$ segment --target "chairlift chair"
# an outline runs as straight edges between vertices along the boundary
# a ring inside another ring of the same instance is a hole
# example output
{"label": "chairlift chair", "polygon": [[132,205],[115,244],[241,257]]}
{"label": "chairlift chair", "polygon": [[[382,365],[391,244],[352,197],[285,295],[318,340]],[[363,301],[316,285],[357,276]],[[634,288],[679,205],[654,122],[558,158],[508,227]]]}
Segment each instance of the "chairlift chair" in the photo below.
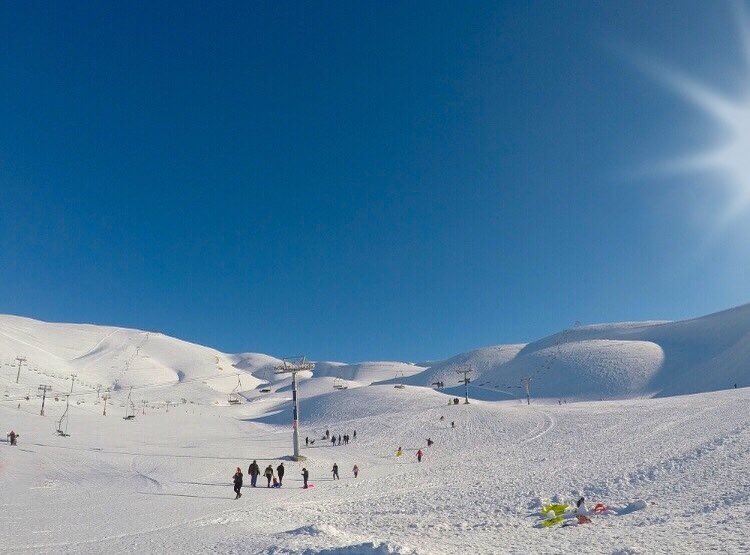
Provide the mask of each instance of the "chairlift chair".
{"label": "chairlift chair", "polygon": [[233,390],[229,395],[228,401],[230,405],[236,405],[241,403],[239,394],[237,392],[241,385],[240,376],[238,375],[238,382]]}

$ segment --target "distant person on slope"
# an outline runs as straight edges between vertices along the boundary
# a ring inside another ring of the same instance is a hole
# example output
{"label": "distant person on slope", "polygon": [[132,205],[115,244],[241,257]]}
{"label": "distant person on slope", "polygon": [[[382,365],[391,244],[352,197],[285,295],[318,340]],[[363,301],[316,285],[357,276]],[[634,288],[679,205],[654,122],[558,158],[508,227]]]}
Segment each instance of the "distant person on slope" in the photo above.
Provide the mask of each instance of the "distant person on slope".
{"label": "distant person on slope", "polygon": [[428,438],[427,441],[427,447],[431,447],[434,443],[431,439],[432,438]]}
{"label": "distant person on slope", "polygon": [[267,487],[269,488],[271,487],[271,483],[273,476],[273,469],[272,465],[268,465],[268,466],[265,470],[264,474],[267,479]]}
{"label": "distant person on slope", "polygon": [[421,449],[419,449],[416,454],[418,461],[419,462],[421,463],[423,455],[423,453]]}
{"label": "distant person on slope", "polygon": [[17,446],[17,438],[20,437],[14,430],[11,430],[7,435],[8,438],[11,446]]}
{"label": "distant person on slope", "polygon": [[402,447],[399,446],[396,452],[396,457],[399,457],[403,455]]}
{"label": "distant person on slope", "polygon": [[234,491],[236,495],[235,499],[239,499],[241,496],[241,490],[243,482],[243,475],[240,467],[237,467],[235,473],[233,477],[234,487]]}
{"label": "distant person on slope", "polygon": [[332,468],[332,470],[333,480],[337,480],[341,478],[339,478],[338,466],[335,462]]}
{"label": "distant person on slope", "polygon": [[309,436],[306,436],[305,440],[306,446],[309,446]]}
{"label": "distant person on slope", "polygon": [[257,478],[260,473],[259,465],[255,459],[250,465],[248,469],[248,473],[250,474],[251,480],[251,487],[256,487],[257,482]]}
{"label": "distant person on slope", "polygon": [[358,477],[359,469],[358,465],[355,464],[353,468],[353,472],[355,479]]}
{"label": "distant person on slope", "polygon": [[308,485],[309,473],[307,469],[303,467],[301,474],[302,474],[303,478],[303,487],[304,489],[308,489]]}
{"label": "distant person on slope", "polygon": [[353,432],[353,440],[356,440],[357,438],[357,433],[355,429]]}
{"label": "distant person on slope", "polygon": [[335,446],[336,444],[336,438],[334,435],[331,439],[332,446]]}
{"label": "distant person on slope", "polygon": [[283,461],[276,469],[278,477],[279,486],[280,488],[283,484],[283,478],[285,471],[285,467],[284,469]]}

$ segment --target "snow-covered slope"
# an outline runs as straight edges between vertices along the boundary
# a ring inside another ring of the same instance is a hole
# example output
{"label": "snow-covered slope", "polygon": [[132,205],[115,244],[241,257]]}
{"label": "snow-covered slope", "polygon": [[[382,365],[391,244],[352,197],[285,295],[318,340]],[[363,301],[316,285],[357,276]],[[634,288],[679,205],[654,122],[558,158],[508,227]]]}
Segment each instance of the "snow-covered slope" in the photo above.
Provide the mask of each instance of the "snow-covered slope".
{"label": "snow-covered slope", "polygon": [[[685,322],[651,322],[578,327],[530,344],[482,348],[424,368],[402,363],[318,363],[300,378],[300,433],[315,442],[303,448],[304,462],[289,461],[291,428],[289,378],[273,373],[280,360],[256,353],[230,355],[151,332],[108,327],[44,323],[17,317],[0,317],[0,388],[9,394],[0,399],[0,424],[21,434],[18,448],[0,441],[0,486],[4,531],[2,549],[11,552],[102,552],[399,553],[597,552],[602,553],[748,551],[750,495],[743,479],[750,471],[750,388],[650,399],[635,398],[556,405],[555,399],[654,396],[747,384],[750,307],[740,308]],[[539,528],[540,500],[554,496],[568,502],[583,494],[590,502],[605,502],[613,511],[578,527]],[[235,501],[230,479],[237,465],[245,469],[252,460],[275,467],[283,460],[287,469],[282,489],[248,488],[247,476],[242,498]],[[426,386],[437,380],[455,386],[457,368],[473,367],[472,404],[447,405],[447,396]],[[477,396],[506,399],[520,395],[517,379],[531,374],[534,398],[530,407],[512,398],[499,403],[476,400]],[[327,429],[335,435],[358,433],[356,442],[336,447],[321,439]],[[97,382],[114,388],[106,417],[96,396]],[[35,392],[39,382],[53,385],[43,416]],[[61,394],[70,388],[69,373],[76,373],[75,400],[68,409]],[[133,418],[125,399],[130,387],[143,403]],[[235,387],[240,375],[243,402],[229,405],[226,393]],[[299,473],[305,465],[316,488],[302,491]],[[16,368],[7,365],[19,354],[28,357],[16,385]],[[338,464],[342,480],[331,480],[332,464]],[[422,464],[415,461],[417,448],[426,453]],[[60,422],[70,436],[55,434]],[[354,463],[361,468],[358,479],[351,474]]]}
{"label": "snow-covered slope", "polygon": [[525,345],[503,345],[471,351],[437,364],[405,381],[414,385],[430,385],[437,381],[445,381],[447,393],[460,394],[457,370],[467,367],[473,369],[470,395],[478,398],[499,399],[522,395],[521,379],[530,376],[532,395],[557,399],[591,399],[683,394],[732,388],[735,384],[750,384],[750,305],[742,306],[696,319],[674,322],[656,321],[593,325],[573,328]]}
{"label": "snow-covered slope", "polygon": [[[69,390],[70,376],[75,373],[77,392],[111,389],[115,392],[137,387],[142,397],[164,396],[164,389],[156,391],[155,386],[170,386],[195,381],[189,391],[203,399],[210,397],[227,399],[225,393],[232,391],[238,384],[238,373],[241,381],[241,389],[251,389],[261,382],[248,372],[240,372],[233,366],[235,359],[216,350],[169,337],[157,332],[93,325],[48,323],[20,317],[2,315],[0,319],[0,358],[6,365],[15,364],[14,359],[20,355],[27,359],[20,372],[25,376],[29,372],[38,376],[31,381],[34,388],[43,381],[52,385],[54,390],[65,392]],[[18,389],[13,380],[8,378],[2,385],[11,390]],[[247,360],[240,357],[239,362]]]}

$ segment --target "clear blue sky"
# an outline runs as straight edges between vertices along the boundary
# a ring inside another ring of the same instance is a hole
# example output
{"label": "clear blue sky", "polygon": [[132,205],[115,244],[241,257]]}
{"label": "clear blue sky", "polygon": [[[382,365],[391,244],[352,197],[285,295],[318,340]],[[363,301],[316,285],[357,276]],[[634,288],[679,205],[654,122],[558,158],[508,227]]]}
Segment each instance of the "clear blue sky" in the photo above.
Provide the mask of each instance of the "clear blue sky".
{"label": "clear blue sky", "polygon": [[318,359],[435,359],[483,345],[532,340],[574,323],[698,315],[750,301],[748,215],[716,233],[716,222],[729,199],[725,186],[712,174],[667,177],[650,173],[650,165],[707,145],[720,136],[709,118],[632,63],[635,56],[653,57],[731,95],[748,75],[730,5],[711,2],[380,2],[274,3],[148,2],[17,2],[4,5],[0,16],[0,311],[49,320],[102,323],[156,330],[228,351],[253,350],[279,355],[303,353]]}

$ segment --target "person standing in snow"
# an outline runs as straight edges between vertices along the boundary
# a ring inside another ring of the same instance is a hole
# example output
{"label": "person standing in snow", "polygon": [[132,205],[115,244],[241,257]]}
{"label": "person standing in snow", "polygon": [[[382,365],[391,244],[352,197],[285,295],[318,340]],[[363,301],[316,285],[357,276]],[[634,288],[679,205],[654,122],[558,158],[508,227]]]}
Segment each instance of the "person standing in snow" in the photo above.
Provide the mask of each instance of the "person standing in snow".
{"label": "person standing in snow", "polygon": [[285,467],[284,469],[283,461],[276,469],[278,477],[279,486],[280,488],[283,484],[283,478],[285,471]]}
{"label": "person standing in snow", "polygon": [[432,438],[428,438],[427,441],[427,447],[431,447],[434,443],[431,439]]}
{"label": "person standing in snow", "polygon": [[240,467],[237,467],[235,473],[233,477],[234,487],[234,491],[236,495],[235,499],[239,499],[241,496],[241,490],[243,482],[243,475]]}
{"label": "person standing in snow", "polygon": [[309,436],[306,436],[305,440],[306,446],[306,447],[309,446]]}
{"label": "person standing in snow", "polygon": [[353,472],[355,479],[358,477],[359,469],[358,465],[355,464],[353,468]]}
{"label": "person standing in snow", "polygon": [[421,449],[419,449],[416,454],[418,461],[419,462],[421,463],[423,455],[423,453]]}
{"label": "person standing in snow", "polygon": [[20,437],[14,430],[11,430],[7,435],[8,438],[11,446],[17,446],[17,438]]}
{"label": "person standing in snow", "polygon": [[250,474],[251,478],[251,487],[256,487],[257,482],[257,478],[260,474],[260,470],[256,460],[253,460],[248,469],[248,473]]}
{"label": "person standing in snow", "polygon": [[451,428],[455,429],[456,425],[455,427],[455,421],[452,421],[451,424]]}
{"label": "person standing in snow", "polygon": [[399,446],[396,452],[396,457],[399,457],[403,455],[402,447]]}
{"label": "person standing in snow", "polygon": [[325,432],[325,437],[327,440],[330,436],[330,433],[328,429]]}
{"label": "person standing in snow", "polygon": [[338,445],[340,446],[342,443],[342,437],[340,434],[338,437]]}
{"label": "person standing in snow", "polygon": [[353,432],[353,440],[356,440],[357,438],[357,433],[355,429]]}
{"label": "person standing in snow", "polygon": [[302,474],[303,480],[303,489],[308,489],[308,483],[309,473],[307,469],[303,467],[301,474]]}
{"label": "person standing in snow", "polygon": [[269,488],[271,487],[271,483],[273,476],[273,469],[272,465],[268,465],[268,466],[265,470],[264,474],[267,479],[267,487]]}
{"label": "person standing in snow", "polygon": [[335,462],[332,468],[333,480],[337,480],[339,479],[338,466]]}

